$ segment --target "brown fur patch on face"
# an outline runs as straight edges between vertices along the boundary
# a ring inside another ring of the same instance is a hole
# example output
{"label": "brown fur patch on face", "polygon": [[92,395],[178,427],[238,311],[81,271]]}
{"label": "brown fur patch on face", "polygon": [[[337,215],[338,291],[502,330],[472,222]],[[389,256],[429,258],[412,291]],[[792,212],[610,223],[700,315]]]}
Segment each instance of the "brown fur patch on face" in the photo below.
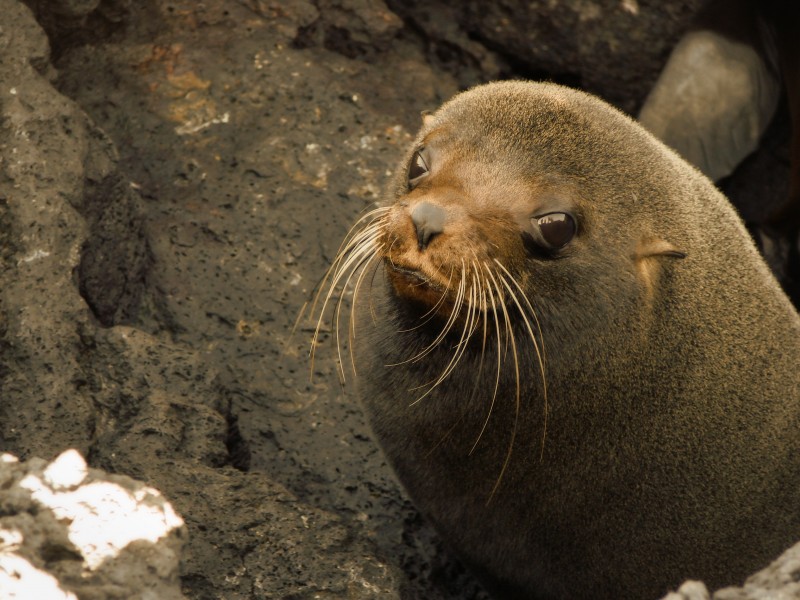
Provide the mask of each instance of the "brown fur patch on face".
{"label": "brown fur patch on face", "polygon": [[[491,310],[490,299],[502,303],[508,295],[507,285],[514,281],[515,288],[529,279],[529,251],[523,241],[523,235],[529,231],[533,217],[551,212],[570,211],[575,214],[578,194],[573,184],[549,173],[530,173],[526,155],[502,142],[476,146],[473,140],[464,138],[462,129],[445,122],[438,125],[429,120],[426,124],[434,126],[418,140],[406,163],[404,172],[411,168],[416,153],[424,153],[425,173],[415,170],[414,183],[398,181],[394,203],[382,219],[379,245],[389,279],[397,296],[418,302],[444,316],[450,316],[450,309],[478,305],[482,313]],[[424,222],[436,231],[416,227],[421,223],[417,207],[436,217]],[[503,277],[491,277],[506,269]]]}
{"label": "brown fur patch on face", "polygon": [[[409,298],[431,307],[441,303],[442,314],[448,314],[462,286],[462,303],[470,303],[470,290],[477,287],[475,299],[480,297],[478,290],[485,289],[485,275],[475,275],[494,268],[495,259],[507,265],[511,264],[523,250],[517,225],[510,215],[488,214],[485,210],[476,215],[468,210],[460,195],[454,201],[449,191],[439,188],[434,194],[430,190],[424,195],[399,202],[392,207],[384,219],[381,245],[384,249],[384,260],[389,278],[399,296]],[[444,230],[434,237],[424,249],[419,247],[411,214],[422,197],[427,202],[435,202],[446,211]]]}

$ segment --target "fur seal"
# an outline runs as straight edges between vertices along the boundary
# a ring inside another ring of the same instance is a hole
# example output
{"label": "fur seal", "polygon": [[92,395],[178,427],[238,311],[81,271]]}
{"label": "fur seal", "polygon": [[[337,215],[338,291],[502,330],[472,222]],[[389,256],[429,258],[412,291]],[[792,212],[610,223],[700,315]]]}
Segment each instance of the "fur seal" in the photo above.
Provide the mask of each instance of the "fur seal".
{"label": "fur seal", "polygon": [[[343,287],[354,292],[349,331],[358,391],[379,445],[414,502],[497,598],[556,599],[657,598],[693,577],[713,587],[738,583],[800,538],[800,318],[759,255],[737,215],[710,181],[631,119],[589,94],[552,84],[505,81],[477,87],[458,95],[429,116],[392,181],[385,204],[364,216],[344,243],[321,287],[325,307]],[[339,330],[341,298],[332,317]]]}

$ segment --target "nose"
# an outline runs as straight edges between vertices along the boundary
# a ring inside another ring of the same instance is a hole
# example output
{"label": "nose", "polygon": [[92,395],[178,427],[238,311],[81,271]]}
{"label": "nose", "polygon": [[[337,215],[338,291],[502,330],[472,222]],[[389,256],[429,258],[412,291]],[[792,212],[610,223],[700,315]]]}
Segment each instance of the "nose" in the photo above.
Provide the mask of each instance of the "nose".
{"label": "nose", "polygon": [[421,202],[411,211],[411,218],[417,233],[418,247],[420,251],[424,250],[435,236],[443,232],[446,213],[445,210],[438,206],[427,202]]}

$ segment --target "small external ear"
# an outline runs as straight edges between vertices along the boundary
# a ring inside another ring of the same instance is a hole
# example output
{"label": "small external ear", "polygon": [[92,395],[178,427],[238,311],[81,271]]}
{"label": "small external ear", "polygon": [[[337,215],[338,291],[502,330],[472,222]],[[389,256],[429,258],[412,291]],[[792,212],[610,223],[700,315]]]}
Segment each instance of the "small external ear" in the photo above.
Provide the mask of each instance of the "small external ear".
{"label": "small external ear", "polygon": [[657,238],[650,238],[652,239],[641,240],[637,246],[635,259],[638,261],[648,258],[667,257],[681,259],[686,258],[687,254],[677,248],[672,244],[663,239]]}
{"label": "small external ear", "polygon": [[686,253],[678,249],[672,244],[661,238],[648,238],[641,239],[637,245],[634,258],[640,279],[645,288],[648,301],[652,301],[661,282],[661,275],[666,263],[660,258],[675,259],[682,259],[686,257]]}
{"label": "small external ear", "polygon": [[430,126],[434,119],[432,112],[427,110],[425,110],[421,112],[421,114],[424,127],[425,126]]}

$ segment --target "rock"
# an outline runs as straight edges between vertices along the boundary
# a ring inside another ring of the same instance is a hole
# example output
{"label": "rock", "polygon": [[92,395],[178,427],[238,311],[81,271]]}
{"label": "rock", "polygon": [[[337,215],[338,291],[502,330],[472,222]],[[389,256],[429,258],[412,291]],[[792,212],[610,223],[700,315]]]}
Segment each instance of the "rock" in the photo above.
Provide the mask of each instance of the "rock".
{"label": "rock", "polygon": [[[202,16],[162,12],[164,33],[144,45],[135,39],[71,49],[58,61],[60,89],[77,100],[118,144],[120,159],[144,197],[145,227],[153,258],[145,304],[135,328],[155,334],[168,333],[171,339],[197,350],[196,365],[216,365],[221,396],[230,400],[229,418],[239,428],[224,464],[250,465],[249,482],[257,473],[275,477],[304,503],[339,516],[348,536],[341,556],[302,545],[309,558],[303,578],[336,583],[343,577],[361,577],[357,568],[328,572],[336,564],[363,564],[363,573],[372,583],[361,591],[404,588],[427,598],[461,597],[464,590],[477,589],[475,582],[463,583],[463,569],[440,555],[436,538],[413,511],[370,439],[362,414],[337,389],[335,356],[329,354],[316,364],[326,376],[308,384],[307,333],[288,338],[299,309],[354,216],[379,197],[385,174],[419,122],[419,111],[434,107],[457,89],[451,79],[435,76],[416,50],[387,56],[374,67],[319,48],[296,49],[291,34],[307,18],[291,3],[277,20],[267,20],[247,7],[214,2],[204,4]],[[217,589],[227,597],[235,593],[228,568],[210,569],[207,563],[184,575],[198,589]],[[111,423],[93,458],[103,466],[113,453],[120,464],[123,423]],[[115,373],[139,373],[150,380],[154,391],[173,380],[152,376],[153,366],[132,356]],[[410,582],[399,575],[399,564],[408,564],[411,572],[456,574],[436,591],[416,574]],[[183,487],[173,493],[169,484],[161,488],[183,513],[192,532],[194,511],[181,508],[179,497],[190,493]],[[126,352],[103,352],[87,360],[97,365]],[[140,475],[138,460],[125,459],[124,472]],[[144,26],[150,15],[134,13],[130,28]],[[238,576],[243,590],[256,574],[248,571]],[[298,531],[286,532],[286,539],[299,548]],[[156,412],[147,422],[173,424]],[[127,397],[142,391],[135,384],[124,387]],[[160,439],[166,444],[183,433],[169,433]],[[225,527],[214,531],[221,539],[230,537]],[[307,535],[319,538],[312,519]],[[167,456],[179,450],[171,446],[158,453]],[[113,90],[106,85],[109,75],[118,82]],[[208,562],[217,556],[210,548],[204,551]],[[221,507],[212,514],[229,514]]]}
{"label": "rock", "polygon": [[182,520],[158,491],[130,478],[88,468],[82,456],[76,450],[67,450],[50,463],[34,458],[22,464],[11,454],[0,455],[0,507],[0,589],[7,598],[54,599],[157,598],[167,600],[184,599],[177,571],[185,533]]}
{"label": "rock", "polygon": [[35,14],[39,23],[45,30],[50,38],[55,56],[59,55],[67,48],[90,41],[97,42],[121,28],[131,0],[58,0],[27,0],[26,3]]}
{"label": "rock", "polygon": [[4,361],[3,376],[3,402],[0,406],[0,434],[4,447],[25,458],[30,455],[19,446],[22,439],[38,456],[53,456],[70,447],[88,453],[87,433],[92,429],[93,411],[91,399],[80,393],[72,395],[82,379],[74,345],[80,324],[89,322],[90,315],[82,298],[76,292],[73,271],[79,267],[82,247],[87,238],[88,226],[70,201],[77,203],[83,192],[83,162],[86,139],[79,133],[89,130],[88,120],[73,102],[54,92],[46,76],[47,41],[28,9],[16,1],[0,0],[4,21],[0,37],[0,128],[0,229],[4,244],[0,291],[2,295],[0,323]]}
{"label": "rock", "polygon": [[472,0],[456,2],[389,2],[392,9],[425,31],[434,42],[434,51],[441,51],[442,44],[449,47],[452,36],[441,36],[442,24],[456,21],[473,42],[480,42],[510,64],[518,74],[534,78],[550,78],[585,89],[632,113],[642,101],[657,77],[671,50],[704,0],[680,0],[660,3],[635,0],[537,0],[530,2],[507,0],[489,3]]}
{"label": "rock", "polygon": [[789,549],[767,567],[747,579],[743,587],[732,587],[719,590],[713,594],[712,600],[791,600],[800,598],[800,543]]}
{"label": "rock", "polygon": [[38,12],[48,12],[55,15],[68,18],[85,17],[97,9],[100,4],[100,0],[57,0],[55,1],[48,1],[45,6],[45,2],[34,2],[33,4],[37,6]]}
{"label": "rock", "polygon": [[[210,594],[234,599],[315,595],[397,596],[399,569],[376,558],[367,540],[352,537],[339,517],[306,505],[261,473],[244,474],[229,464],[246,464],[248,451],[237,432],[227,393],[204,357],[181,343],[158,338],[138,328],[120,325],[135,313],[149,315],[160,310],[141,294],[146,281],[141,270],[148,260],[136,187],[118,170],[116,153],[107,138],[75,104],[57,92],[46,79],[47,40],[23,4],[0,0],[4,16],[0,78],[2,138],[0,148],[0,232],[2,247],[0,343],[3,352],[0,436],[3,448],[23,457],[54,456],[71,447],[108,471],[134,475],[163,490],[186,517],[191,541],[185,552],[181,576],[184,588],[197,595]],[[78,592],[83,597],[113,597],[105,586],[89,582]],[[176,89],[196,85],[186,78],[174,80]],[[43,579],[55,591],[58,581]]]}
{"label": "rock", "polygon": [[661,600],[754,600],[793,600],[800,599],[800,543],[790,548],[766,568],[749,577],[742,587],[729,587],[718,590],[710,596],[703,582],[688,581],[681,586],[678,591],[669,594]]}
{"label": "rock", "polygon": [[248,0],[247,4],[259,14],[267,18],[277,18],[289,23],[289,27],[284,27],[283,32],[293,39],[294,45],[300,48],[321,46],[350,58],[374,56],[376,52],[385,51],[402,27],[402,22],[396,14],[389,10],[382,0],[318,0],[314,3],[298,0],[285,3],[276,3],[263,0]]}
{"label": "rock", "polygon": [[709,593],[706,587],[702,582],[689,580],[684,583],[676,592],[672,592],[666,595],[662,600],[710,600]]}
{"label": "rock", "polygon": [[[161,491],[185,521],[188,534],[180,568],[182,592],[192,598],[367,598],[486,599],[485,594],[409,503],[372,440],[359,407],[340,383],[339,361],[328,332],[322,336],[313,369],[308,361],[309,327],[296,318],[354,219],[380,198],[387,176],[417,128],[422,110],[433,109],[467,83],[511,72],[513,62],[487,46],[490,38],[458,26],[476,14],[430,3],[417,8],[432,19],[424,28],[403,25],[380,0],[144,2],[59,3],[74,8],[67,19],[47,2],[30,2],[50,38],[57,75],[50,63],[47,39],[23,3],[0,0],[0,262],[0,445],[23,460],[76,448],[92,467],[137,478]],[[536,69],[557,68],[571,76],[587,72],[608,34],[588,30],[576,3],[561,2],[563,14],[541,12],[546,27],[579,24],[588,39],[570,42],[569,61],[552,53]],[[632,35],[660,14],[665,37],[687,14],[681,0],[650,7],[627,1],[603,7]],[[643,68],[606,59],[611,90],[633,106]],[[668,55],[670,41],[654,39],[647,53]],[[633,50],[618,51],[616,60],[632,60]],[[628,14],[635,6],[645,15],[641,23]],[[588,85],[606,79],[587,74]],[[437,38],[422,37],[435,26]]]}

